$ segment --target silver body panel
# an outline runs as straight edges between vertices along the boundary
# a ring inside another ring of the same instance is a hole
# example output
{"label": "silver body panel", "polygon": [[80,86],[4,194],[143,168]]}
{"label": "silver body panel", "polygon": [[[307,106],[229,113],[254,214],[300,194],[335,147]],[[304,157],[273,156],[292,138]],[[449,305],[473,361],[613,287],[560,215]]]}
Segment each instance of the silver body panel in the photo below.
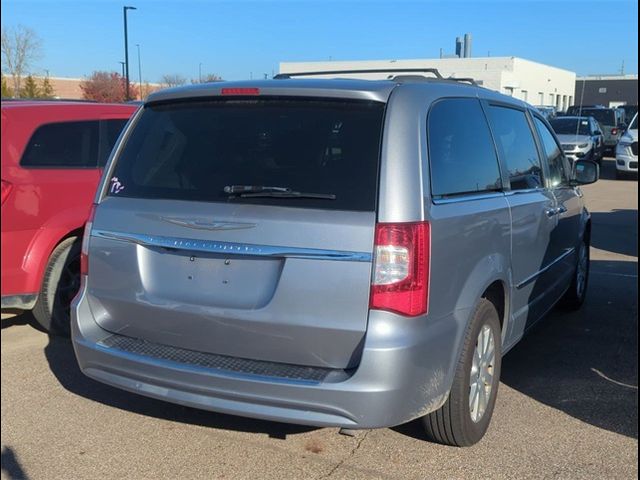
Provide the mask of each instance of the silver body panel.
{"label": "silver body panel", "polygon": [[[96,197],[98,205],[90,244],[89,275],[74,303],[72,325],[74,345],[81,369],[90,377],[137,393],[210,410],[295,423],[365,428],[396,425],[438,409],[447,398],[469,319],[479,299],[492,283],[504,288],[503,352],[515,345],[529,325],[545,315],[569,285],[576,246],[590,219],[577,189],[548,187],[525,193],[501,192],[435,200],[431,198],[426,127],[430,104],[444,97],[466,97],[500,101],[526,110],[526,104],[484,89],[445,81],[405,83],[340,80],[281,80],[207,85],[158,92],[150,97],[150,102],[219,95],[223,87],[258,87],[263,95],[353,98],[386,102],[376,212],[330,211],[264,206],[105,197],[117,154],[137,120],[133,119],[111,158]],[[410,318],[368,308],[375,222],[409,222],[427,220],[432,228],[429,314]],[[105,340],[115,335],[143,339],[151,352],[166,346],[179,353],[193,351],[248,360],[331,370],[324,381],[296,382],[273,375],[206,368],[105,346]]]}

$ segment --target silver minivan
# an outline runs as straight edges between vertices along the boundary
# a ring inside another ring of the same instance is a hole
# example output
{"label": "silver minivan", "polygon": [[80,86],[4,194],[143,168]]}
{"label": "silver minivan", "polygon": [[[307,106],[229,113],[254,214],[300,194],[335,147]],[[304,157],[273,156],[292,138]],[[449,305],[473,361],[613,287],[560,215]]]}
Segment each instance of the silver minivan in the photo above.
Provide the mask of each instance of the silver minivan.
{"label": "silver minivan", "polygon": [[489,425],[497,394],[502,356],[520,340],[527,329],[559,302],[576,309],[584,301],[589,269],[590,215],[584,205],[580,185],[598,180],[598,165],[582,159],[570,167],[551,128],[536,109],[518,100],[430,71],[423,75],[396,75],[380,81],[282,76],[273,80],[196,85],[152,93],[123,132],[106,167],[82,246],[82,286],[72,308],[72,340],[81,370],[91,378],[136,393],[202,409],[284,422],[355,429],[393,426],[421,417],[428,437],[444,444],[467,446],[481,439]]}

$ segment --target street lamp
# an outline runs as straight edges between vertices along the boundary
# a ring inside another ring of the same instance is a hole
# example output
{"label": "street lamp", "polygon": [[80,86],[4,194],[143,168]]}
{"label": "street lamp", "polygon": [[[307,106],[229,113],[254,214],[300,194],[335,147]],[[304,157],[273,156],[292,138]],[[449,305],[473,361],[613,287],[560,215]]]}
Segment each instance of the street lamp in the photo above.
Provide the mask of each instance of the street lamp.
{"label": "street lamp", "polygon": [[140,100],[142,100],[142,83],[141,66],[140,45],[136,43],[138,58],[139,88]]}
{"label": "street lamp", "polygon": [[130,6],[123,6],[124,26],[124,31],[125,53],[125,98],[127,101],[130,100],[129,85],[129,73],[128,50],[128,42],[127,19],[127,10],[136,10],[136,7]]}
{"label": "street lamp", "polygon": [[121,61],[117,62],[120,64],[121,64],[122,70],[122,77],[124,80],[125,76],[125,62]]}

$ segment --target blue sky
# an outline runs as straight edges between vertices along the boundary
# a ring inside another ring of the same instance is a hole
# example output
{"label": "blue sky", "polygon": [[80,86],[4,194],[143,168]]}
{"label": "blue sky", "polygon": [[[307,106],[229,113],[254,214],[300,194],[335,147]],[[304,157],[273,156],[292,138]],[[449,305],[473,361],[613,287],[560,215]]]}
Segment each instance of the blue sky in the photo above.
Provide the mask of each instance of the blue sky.
{"label": "blue sky", "polygon": [[[473,36],[473,56],[517,56],[586,74],[619,73],[624,60],[625,73],[638,73],[638,3],[634,1],[536,1],[518,0],[491,2],[379,1],[269,1],[177,1],[125,0],[138,9],[129,13],[130,75],[135,82],[138,78],[136,44],[140,44],[143,80],[157,82],[163,74],[176,73],[188,78],[197,78],[200,62],[204,73],[215,73],[229,80],[256,78],[278,71],[279,61],[361,60],[372,59],[437,58],[442,47],[447,54],[454,51],[455,37],[468,32]],[[73,1],[69,0],[1,0],[3,27],[22,24],[35,30],[43,41],[43,57],[36,63],[33,74],[49,70],[51,76],[84,77],[96,70],[121,71],[120,61],[124,60],[122,1],[98,0]]]}

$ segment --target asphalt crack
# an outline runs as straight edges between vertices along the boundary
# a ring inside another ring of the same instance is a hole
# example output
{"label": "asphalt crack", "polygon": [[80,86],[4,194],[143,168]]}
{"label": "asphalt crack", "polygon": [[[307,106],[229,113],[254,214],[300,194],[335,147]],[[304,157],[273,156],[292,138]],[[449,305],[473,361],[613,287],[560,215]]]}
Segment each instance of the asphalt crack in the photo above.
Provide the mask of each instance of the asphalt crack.
{"label": "asphalt crack", "polygon": [[328,474],[319,478],[324,479],[331,477],[348,459],[352,458],[359,449],[361,445],[372,430],[366,430],[363,436],[358,441],[354,448],[350,452],[350,453],[337,463],[331,470]]}

